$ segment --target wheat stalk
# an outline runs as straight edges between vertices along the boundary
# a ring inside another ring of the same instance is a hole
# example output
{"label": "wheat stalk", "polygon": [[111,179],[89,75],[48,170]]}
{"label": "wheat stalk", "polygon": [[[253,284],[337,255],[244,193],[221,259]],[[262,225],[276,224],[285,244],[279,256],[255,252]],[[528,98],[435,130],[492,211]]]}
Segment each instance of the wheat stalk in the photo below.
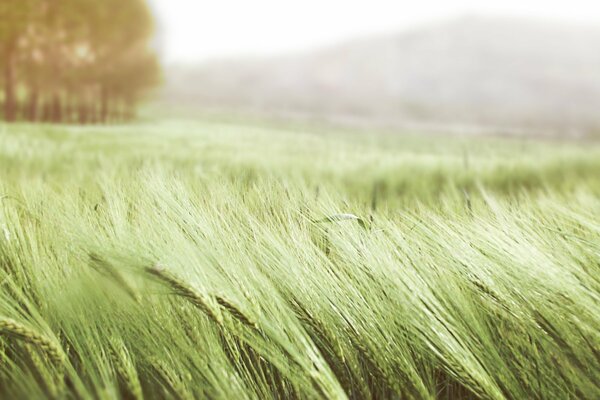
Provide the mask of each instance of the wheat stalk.
{"label": "wheat stalk", "polygon": [[195,290],[186,283],[173,274],[158,266],[145,268],[147,272],[171,288],[175,294],[184,297],[203,312],[211,319],[219,325],[223,324],[221,315],[217,314],[208,303],[205,296]]}
{"label": "wheat stalk", "polygon": [[162,361],[155,359],[152,363],[154,367],[158,372],[163,380],[170,386],[170,388],[179,399],[184,400],[192,400],[193,397],[185,387],[185,385],[182,379],[166,367]]}
{"label": "wheat stalk", "polygon": [[34,346],[27,344],[25,348],[30,357],[32,363],[38,372],[42,380],[46,386],[52,398],[56,398],[60,391],[57,383],[60,384],[61,380],[58,380],[50,374],[48,369],[43,360],[39,355]]}
{"label": "wheat stalk", "polygon": [[245,314],[236,306],[232,303],[226,299],[220,296],[214,296],[218,304],[230,313],[233,317],[237,319],[242,323],[254,329],[258,329],[258,324],[255,322]]}
{"label": "wheat stalk", "polygon": [[20,339],[26,343],[36,346],[45,352],[52,361],[57,365],[62,365],[65,359],[65,356],[63,351],[59,344],[32,329],[9,318],[0,317],[0,332],[4,335]]}
{"label": "wheat stalk", "polygon": [[112,339],[110,348],[112,357],[114,359],[116,372],[123,380],[128,391],[134,400],[139,400],[143,399],[143,393],[137,372],[125,345],[120,340]]}
{"label": "wheat stalk", "polygon": [[367,229],[367,224],[365,220],[353,214],[347,213],[343,213],[341,214],[337,214],[331,215],[319,220],[313,221],[316,223],[333,223],[345,221],[356,221],[362,228]]}
{"label": "wheat stalk", "polygon": [[141,303],[141,299],[139,294],[136,290],[126,279],[121,272],[117,270],[114,266],[105,260],[95,253],[89,253],[90,264],[94,269],[112,279],[114,283],[118,286],[137,303]]}

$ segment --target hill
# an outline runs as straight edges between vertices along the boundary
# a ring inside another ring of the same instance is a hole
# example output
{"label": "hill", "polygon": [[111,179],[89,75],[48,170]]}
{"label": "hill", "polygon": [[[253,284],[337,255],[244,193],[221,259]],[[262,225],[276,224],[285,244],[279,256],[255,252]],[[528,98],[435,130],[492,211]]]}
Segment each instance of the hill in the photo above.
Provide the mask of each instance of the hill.
{"label": "hill", "polygon": [[524,19],[477,17],[465,17],[393,35],[366,38],[312,52],[274,57],[214,61],[194,66],[170,67],[163,97],[169,104],[282,116],[299,116],[339,121],[385,125],[427,124],[433,126],[460,126],[469,125],[532,129],[552,129],[570,133],[597,128],[600,124],[600,51],[600,29]]}

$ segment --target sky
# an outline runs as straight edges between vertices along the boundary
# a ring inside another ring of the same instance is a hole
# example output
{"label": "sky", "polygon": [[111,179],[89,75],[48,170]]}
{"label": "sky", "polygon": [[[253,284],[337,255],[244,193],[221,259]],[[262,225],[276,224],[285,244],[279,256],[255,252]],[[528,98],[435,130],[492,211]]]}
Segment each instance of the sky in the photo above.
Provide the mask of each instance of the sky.
{"label": "sky", "polygon": [[168,63],[202,62],[211,59],[250,55],[267,55],[305,50],[367,35],[406,30],[418,26],[465,15],[487,15],[526,17],[600,26],[600,0],[371,0],[149,0],[157,19],[158,27],[157,45],[164,61]]}

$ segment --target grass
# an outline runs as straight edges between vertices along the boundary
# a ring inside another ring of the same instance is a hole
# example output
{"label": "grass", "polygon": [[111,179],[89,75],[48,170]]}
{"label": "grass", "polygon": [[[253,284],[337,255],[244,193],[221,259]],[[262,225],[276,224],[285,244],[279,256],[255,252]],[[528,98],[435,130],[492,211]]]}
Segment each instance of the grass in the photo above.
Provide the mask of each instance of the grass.
{"label": "grass", "polygon": [[0,398],[166,398],[263,399],[267,398],[442,399],[600,398],[600,146],[596,143],[540,142],[517,139],[427,137],[291,130],[245,125],[178,121],[105,128],[13,125],[0,127]]}

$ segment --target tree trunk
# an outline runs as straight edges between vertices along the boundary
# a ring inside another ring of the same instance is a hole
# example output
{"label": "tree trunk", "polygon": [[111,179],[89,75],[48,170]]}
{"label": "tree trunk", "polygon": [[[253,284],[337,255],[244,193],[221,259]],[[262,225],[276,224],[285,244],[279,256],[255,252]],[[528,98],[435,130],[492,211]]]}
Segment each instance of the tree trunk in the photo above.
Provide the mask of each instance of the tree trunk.
{"label": "tree trunk", "polygon": [[56,93],[52,96],[51,106],[52,110],[51,112],[52,118],[52,122],[57,123],[62,122],[62,110],[61,105],[60,94]]}
{"label": "tree trunk", "polygon": [[15,46],[15,42],[10,42],[5,46],[4,58],[4,99],[4,116],[6,121],[10,122],[15,121],[16,117],[15,73],[14,68]]}
{"label": "tree trunk", "polygon": [[28,121],[35,122],[38,118],[38,113],[39,91],[35,86],[31,89],[31,93],[29,95],[29,102],[27,108],[26,114],[26,118]]}
{"label": "tree trunk", "polygon": [[78,119],[80,124],[86,124],[88,121],[88,109],[86,104],[84,101],[80,100],[78,106]]}
{"label": "tree trunk", "polygon": [[117,99],[113,99],[112,116],[112,120],[116,122],[122,122],[123,120],[124,115],[123,108],[123,103],[121,99],[119,98],[115,98]]}
{"label": "tree trunk", "polygon": [[45,122],[51,122],[52,120],[52,108],[51,101],[47,96],[43,96],[45,97],[43,102],[42,111],[42,121]]}
{"label": "tree trunk", "polygon": [[99,107],[97,102],[92,102],[90,106],[90,123],[95,124],[97,124],[99,120]]}
{"label": "tree trunk", "polygon": [[135,117],[135,108],[134,101],[130,98],[128,98],[125,103],[125,120],[129,122],[133,120]]}
{"label": "tree trunk", "polygon": [[107,89],[105,87],[101,87],[101,97],[100,122],[104,124],[108,122],[108,115],[109,111],[108,107],[109,97]]}
{"label": "tree trunk", "polygon": [[72,107],[71,100],[68,90],[63,99],[63,122],[68,123],[72,122]]}

